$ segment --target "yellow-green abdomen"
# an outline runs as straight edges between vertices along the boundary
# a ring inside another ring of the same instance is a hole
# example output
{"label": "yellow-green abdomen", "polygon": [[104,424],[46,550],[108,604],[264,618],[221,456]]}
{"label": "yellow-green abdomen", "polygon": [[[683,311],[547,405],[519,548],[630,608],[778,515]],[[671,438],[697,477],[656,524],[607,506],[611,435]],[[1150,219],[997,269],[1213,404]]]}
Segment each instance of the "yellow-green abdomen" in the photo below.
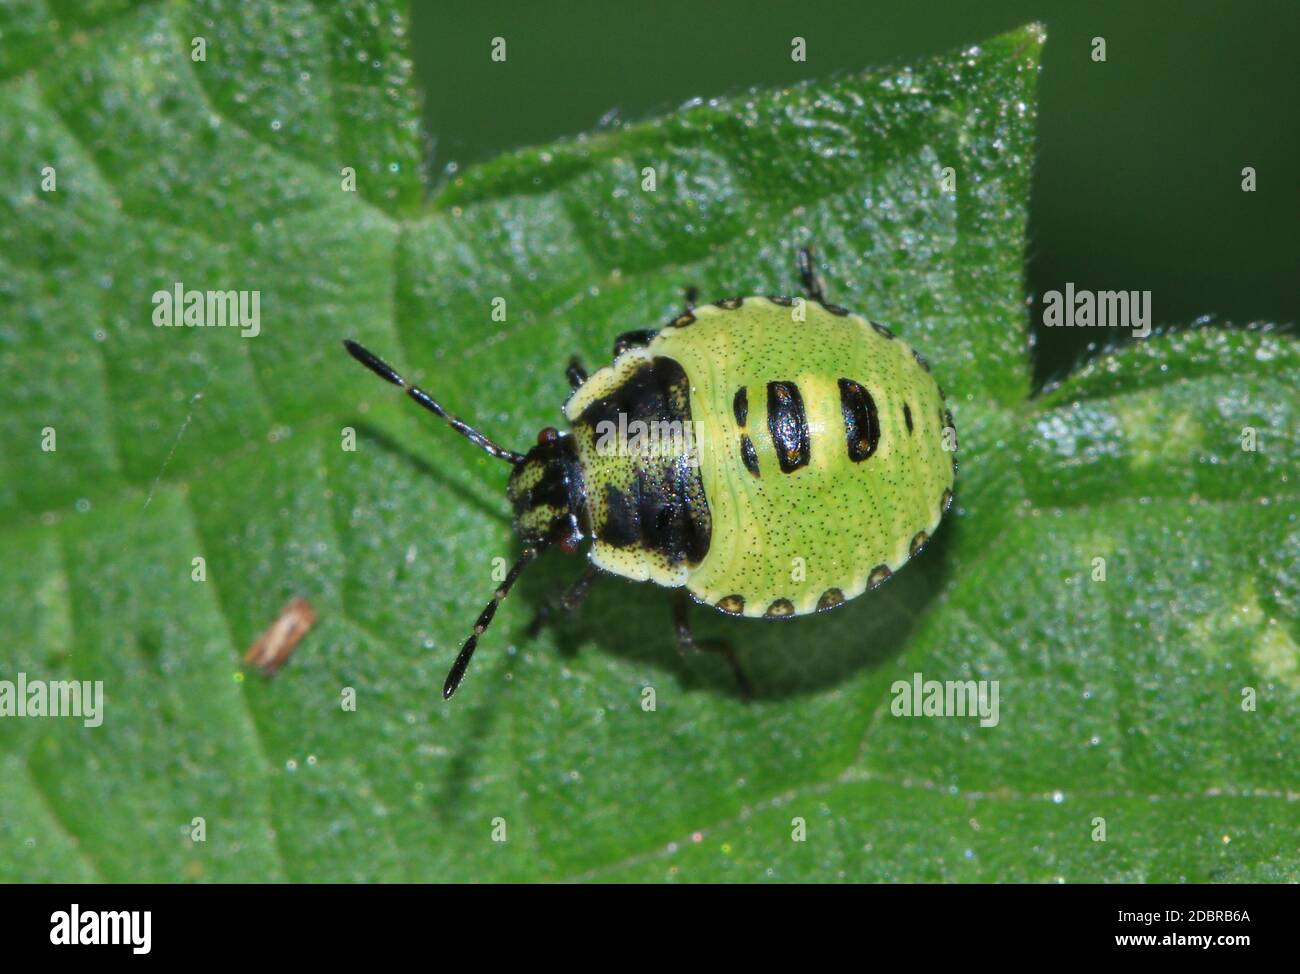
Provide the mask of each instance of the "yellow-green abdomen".
{"label": "yellow-green abdomen", "polygon": [[921,358],[905,343],[859,316],[834,313],[815,303],[758,297],[701,307],[664,330],[645,348],[647,353],[676,360],[689,378],[690,403],[711,530],[707,554],[685,574],[685,585],[694,597],[735,615],[781,617],[831,608],[882,582],[905,563],[934,532],[953,494],[955,439],[940,390]]}

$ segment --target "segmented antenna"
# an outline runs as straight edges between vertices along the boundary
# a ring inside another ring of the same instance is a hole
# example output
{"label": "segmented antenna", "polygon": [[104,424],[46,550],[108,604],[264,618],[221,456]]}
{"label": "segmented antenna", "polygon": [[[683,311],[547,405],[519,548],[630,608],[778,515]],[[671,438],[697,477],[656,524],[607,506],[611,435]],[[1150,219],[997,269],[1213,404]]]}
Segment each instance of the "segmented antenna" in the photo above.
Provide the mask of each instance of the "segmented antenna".
{"label": "segmented antenna", "polygon": [[354,341],[349,339],[342,342],[350,355],[383,379],[405,390],[414,401],[448,423],[451,427],[490,455],[516,465],[523,461],[524,455],[500,446],[483,434],[448,412],[428,393],[416,386],[408,385],[399,373],[373,353]]}
{"label": "segmented antenna", "polygon": [[486,631],[492,620],[501,601],[507,596],[513,585],[526,566],[541,553],[542,547],[526,547],[478,618],[472,633],[464,644],[450,670],[445,682],[443,692],[444,699],[450,699],[460,684],[476,648],[480,636]]}

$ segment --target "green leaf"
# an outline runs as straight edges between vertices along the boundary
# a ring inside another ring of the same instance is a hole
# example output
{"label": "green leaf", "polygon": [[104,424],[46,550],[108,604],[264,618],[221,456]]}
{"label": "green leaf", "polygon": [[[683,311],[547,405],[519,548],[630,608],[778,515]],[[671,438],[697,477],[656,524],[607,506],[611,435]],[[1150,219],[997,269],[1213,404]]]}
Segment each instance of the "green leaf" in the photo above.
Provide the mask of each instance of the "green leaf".
{"label": "green leaf", "polygon": [[[911,66],[694,105],[659,120],[512,155],[459,175],[427,200],[402,17],[389,4],[97,3],[58,19],[39,1],[0,13],[0,470],[3,610],[0,678],[104,680],[104,721],[0,718],[0,878],[12,880],[991,879],[1296,879],[1298,638],[1296,386],[1295,337],[1267,330],[1199,330],[1151,339],[1100,357],[1047,395],[1030,400],[1022,269],[1040,29],[1033,27]],[[340,338],[361,339],[511,446],[556,420],[570,353],[600,364],[617,333],[667,320],[691,283],[706,297],[793,290],[795,248],[815,242],[831,298],[889,323],[928,355],[963,435],[957,506],[928,552],[882,590],[830,615],[769,626],[696,611],[698,630],[735,641],[760,697],[746,705],[716,658],[677,656],[661,590],[609,580],[578,617],[530,642],[523,624],[578,568],[548,556],[508,600],[454,703],[438,698],[443,673],[493,585],[493,560],[514,554],[501,467],[411,407],[343,354]],[[260,290],[261,332],[153,327],[151,295],[181,282],[188,288]],[[891,686],[919,671],[927,678],[999,680],[1000,722],[893,717]],[[297,593],[311,599],[320,620],[274,680],[243,670],[240,655]],[[1241,449],[1245,426],[1259,430],[1259,450]],[[344,427],[358,429],[358,450],[341,450]],[[206,38],[207,61],[191,61],[193,37]]]}

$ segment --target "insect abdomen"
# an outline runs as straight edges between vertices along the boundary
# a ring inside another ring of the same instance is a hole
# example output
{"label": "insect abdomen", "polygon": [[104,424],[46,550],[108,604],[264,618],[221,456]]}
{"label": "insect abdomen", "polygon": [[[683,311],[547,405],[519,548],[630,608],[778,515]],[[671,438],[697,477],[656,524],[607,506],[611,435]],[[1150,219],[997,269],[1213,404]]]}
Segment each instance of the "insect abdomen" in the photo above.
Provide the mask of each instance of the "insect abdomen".
{"label": "insect abdomen", "polygon": [[647,351],[675,359],[690,378],[691,409],[700,437],[700,477],[712,516],[710,551],[685,580],[694,597],[737,615],[780,618],[832,608],[881,583],[905,563],[936,530],[954,482],[954,454],[944,446],[945,407],[936,382],[905,343],[857,316],[833,314],[810,302],[802,309],[807,320],[796,321],[791,307],[762,298],[749,298],[725,308],[707,306],[697,309],[692,324],[664,329]]}

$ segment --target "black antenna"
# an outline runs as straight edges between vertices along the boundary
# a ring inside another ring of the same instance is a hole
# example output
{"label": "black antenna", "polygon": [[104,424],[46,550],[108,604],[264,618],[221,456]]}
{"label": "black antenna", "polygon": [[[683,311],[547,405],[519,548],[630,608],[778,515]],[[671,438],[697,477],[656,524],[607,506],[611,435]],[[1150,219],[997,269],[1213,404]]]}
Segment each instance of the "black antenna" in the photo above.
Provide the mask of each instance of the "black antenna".
{"label": "black antenna", "polygon": [[444,420],[454,429],[490,455],[517,465],[524,460],[525,456],[500,446],[481,433],[448,412],[427,393],[418,387],[409,385],[391,366],[356,342],[347,339],[343,343],[349,354],[383,379],[407,391],[408,395],[417,403]]}
{"label": "black antenna", "polygon": [[486,631],[492,620],[501,601],[506,597],[514,583],[527,565],[541,553],[542,547],[526,547],[519,559],[513,566],[480,615],[471,634],[460,651],[447,676],[443,691],[444,699],[450,699],[457,689],[463,678],[477,645],[479,637]]}

